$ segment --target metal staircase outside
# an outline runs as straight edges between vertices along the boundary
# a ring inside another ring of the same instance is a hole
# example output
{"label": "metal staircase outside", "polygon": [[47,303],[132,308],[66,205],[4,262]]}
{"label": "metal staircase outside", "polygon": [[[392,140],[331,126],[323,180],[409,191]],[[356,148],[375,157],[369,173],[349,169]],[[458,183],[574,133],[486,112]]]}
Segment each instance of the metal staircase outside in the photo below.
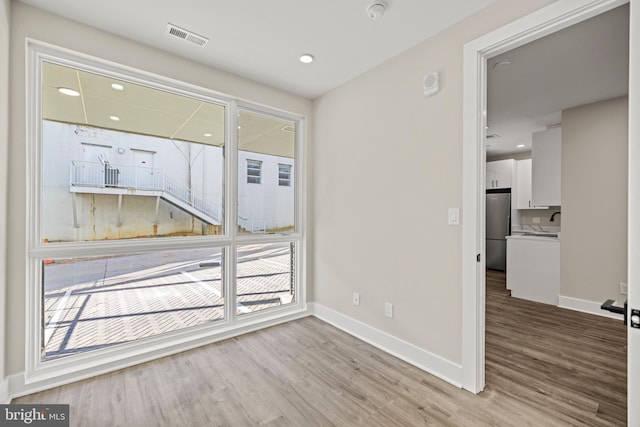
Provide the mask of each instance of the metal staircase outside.
{"label": "metal staircase outside", "polygon": [[[205,201],[202,197],[196,196],[188,186],[180,184],[163,173],[161,169],[95,162],[72,160],[70,167],[70,187],[109,188],[120,188],[124,190],[138,190],[150,192],[159,192],[160,197],[210,224],[219,225],[220,221],[216,207]],[[139,195],[148,195],[141,192]]]}

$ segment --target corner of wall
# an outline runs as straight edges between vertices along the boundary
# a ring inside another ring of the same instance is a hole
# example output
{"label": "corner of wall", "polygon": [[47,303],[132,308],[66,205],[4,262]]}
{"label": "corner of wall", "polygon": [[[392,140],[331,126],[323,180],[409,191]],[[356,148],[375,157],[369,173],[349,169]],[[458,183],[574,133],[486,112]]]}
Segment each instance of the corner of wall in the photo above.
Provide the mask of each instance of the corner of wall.
{"label": "corner of wall", "polygon": [[0,169],[5,176],[0,177],[0,294],[0,336],[0,402],[4,402],[8,397],[8,387],[5,375],[5,368],[6,336],[5,332],[6,322],[5,314],[7,310],[5,306],[6,278],[5,260],[6,248],[6,201],[7,189],[6,164],[8,156],[9,100],[8,96],[9,82],[9,58],[10,44],[9,37],[11,0],[3,0],[0,12],[0,26],[2,33],[0,44],[0,127],[2,131],[0,137]]}

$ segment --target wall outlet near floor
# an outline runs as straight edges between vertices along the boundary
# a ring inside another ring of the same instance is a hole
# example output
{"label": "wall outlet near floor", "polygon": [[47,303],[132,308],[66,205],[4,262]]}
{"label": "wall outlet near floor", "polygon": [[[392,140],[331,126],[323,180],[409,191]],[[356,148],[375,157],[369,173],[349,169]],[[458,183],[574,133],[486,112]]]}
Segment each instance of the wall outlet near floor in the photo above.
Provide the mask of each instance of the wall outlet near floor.
{"label": "wall outlet near floor", "polygon": [[391,318],[393,317],[393,304],[387,302],[386,304],[385,302],[385,316]]}
{"label": "wall outlet near floor", "polygon": [[360,296],[358,292],[353,292],[353,305],[358,306],[360,305]]}
{"label": "wall outlet near floor", "polygon": [[619,293],[623,295],[627,295],[628,293],[628,284],[623,282],[620,282],[619,285]]}

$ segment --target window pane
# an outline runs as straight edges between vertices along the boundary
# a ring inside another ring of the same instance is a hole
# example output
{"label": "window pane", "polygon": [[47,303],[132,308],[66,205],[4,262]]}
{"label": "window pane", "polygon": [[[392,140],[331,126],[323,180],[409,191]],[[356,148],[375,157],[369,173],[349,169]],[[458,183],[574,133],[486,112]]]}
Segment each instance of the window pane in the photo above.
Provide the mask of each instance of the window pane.
{"label": "window pane", "polygon": [[257,161],[247,160],[247,183],[254,184],[261,184],[261,162]]}
{"label": "window pane", "polygon": [[[225,118],[224,106],[46,62],[43,67],[42,190],[41,240],[52,242],[89,241],[166,236],[210,235],[222,233]],[[60,93],[59,88],[75,89],[77,97]]]}
{"label": "window pane", "polygon": [[295,206],[293,168],[295,161],[295,122],[252,112],[240,110],[239,114],[238,147],[238,224],[240,233],[290,232],[295,230]]}
{"label": "window pane", "polygon": [[293,302],[295,290],[293,268],[293,243],[275,243],[239,246],[237,250],[237,314],[240,315],[280,306]]}
{"label": "window pane", "polygon": [[279,172],[278,176],[279,180],[279,185],[282,186],[290,186],[291,170],[291,166],[289,165],[279,165]]}
{"label": "window pane", "polygon": [[135,255],[46,260],[43,264],[43,328],[42,359],[46,360],[93,350],[223,319],[224,315],[224,297],[221,267],[222,249],[188,249]]}

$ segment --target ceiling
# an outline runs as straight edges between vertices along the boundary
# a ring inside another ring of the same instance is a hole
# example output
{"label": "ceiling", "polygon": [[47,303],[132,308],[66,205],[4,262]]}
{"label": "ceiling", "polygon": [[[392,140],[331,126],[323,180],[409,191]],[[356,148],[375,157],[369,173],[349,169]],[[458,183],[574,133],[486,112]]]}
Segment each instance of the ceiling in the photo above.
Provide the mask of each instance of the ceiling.
{"label": "ceiling", "polygon": [[[25,3],[210,66],[224,70],[312,99],[340,85],[428,38],[490,4],[495,0],[387,0],[388,5],[383,16],[375,20],[369,18],[365,10],[375,0],[273,0],[267,1],[245,0],[197,0],[179,1],[157,0],[111,0],[107,1],[87,0],[19,0]],[[201,47],[170,35],[165,31],[169,22],[210,40],[205,46]],[[302,64],[298,59],[301,53],[311,53],[316,58],[312,64]]]}
{"label": "ceiling", "polygon": [[[487,156],[497,156],[531,150],[531,133],[561,123],[561,110],[628,94],[629,66],[628,54],[629,44],[629,6],[625,5],[490,59],[487,66],[487,135],[492,137],[487,139]],[[510,59],[511,65],[494,66],[506,59]]]}
{"label": "ceiling", "polygon": [[[225,106],[200,100],[56,64],[45,62],[42,70],[43,88],[43,118],[49,120],[184,141],[210,145],[223,146],[225,141]],[[293,158],[295,143],[295,123],[290,121],[240,109],[238,120],[238,146],[240,150]],[[78,96],[72,96],[61,93],[59,88],[72,89]]]}

